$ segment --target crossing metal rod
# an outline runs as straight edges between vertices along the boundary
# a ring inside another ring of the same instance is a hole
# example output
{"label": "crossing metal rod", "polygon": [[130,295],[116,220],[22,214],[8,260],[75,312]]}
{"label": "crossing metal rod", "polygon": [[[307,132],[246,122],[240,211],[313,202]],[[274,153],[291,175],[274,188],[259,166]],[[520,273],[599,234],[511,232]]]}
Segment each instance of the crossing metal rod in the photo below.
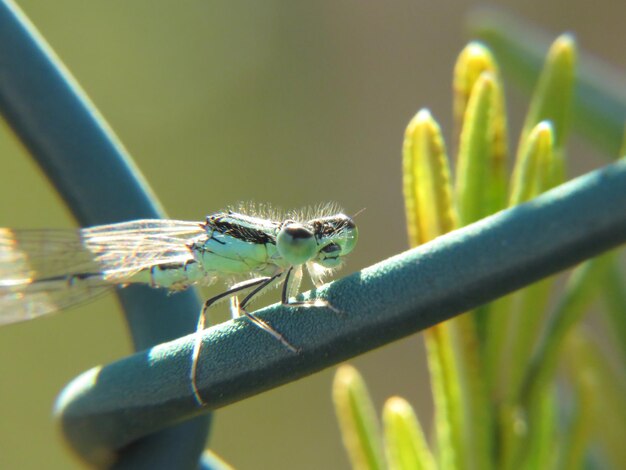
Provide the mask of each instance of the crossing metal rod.
{"label": "crossing metal rod", "polygon": [[[61,196],[81,226],[85,226],[143,218],[157,218],[163,215],[160,205],[130,157],[109,126],[34,26],[12,0],[0,0],[0,112]],[[198,298],[192,290],[176,297],[148,288],[120,290],[120,298],[135,346],[139,350],[180,336],[194,330],[200,305]],[[209,415],[148,437],[117,454],[117,468],[196,468],[208,434]]]}

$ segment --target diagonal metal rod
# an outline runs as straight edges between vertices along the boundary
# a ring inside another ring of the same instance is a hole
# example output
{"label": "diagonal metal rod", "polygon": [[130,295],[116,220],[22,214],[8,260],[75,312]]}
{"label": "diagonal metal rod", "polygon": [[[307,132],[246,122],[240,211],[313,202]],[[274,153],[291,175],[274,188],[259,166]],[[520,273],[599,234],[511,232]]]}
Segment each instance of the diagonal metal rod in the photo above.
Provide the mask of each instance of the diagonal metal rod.
{"label": "diagonal metal rod", "polygon": [[[12,0],[0,0],[0,112],[53,184],[81,225],[85,226],[141,218],[156,218],[162,215],[161,208],[128,154],[99,113],[30,22]],[[120,290],[120,296],[136,349],[143,349],[194,330],[200,305],[198,297],[191,291],[176,297],[149,288]],[[208,434],[209,420],[207,416],[146,438],[120,453],[117,462],[118,468],[196,468]]]}
{"label": "diagonal metal rod", "polygon": [[67,387],[57,403],[57,416],[69,441],[86,459],[97,462],[97,457],[129,443],[147,433],[308,375],[385,344],[424,329],[626,242],[626,161],[622,161],[567,183],[526,204],[502,212],[417,248],[398,255],[319,289],[315,294],[330,301],[342,314],[325,309],[300,309],[274,305],[256,313],[303,351],[296,355],[243,319],[227,322],[205,331],[198,371],[198,386],[208,406],[202,410],[197,406],[188,377],[194,342],[193,334],[134,355],[112,364],[85,372]]}

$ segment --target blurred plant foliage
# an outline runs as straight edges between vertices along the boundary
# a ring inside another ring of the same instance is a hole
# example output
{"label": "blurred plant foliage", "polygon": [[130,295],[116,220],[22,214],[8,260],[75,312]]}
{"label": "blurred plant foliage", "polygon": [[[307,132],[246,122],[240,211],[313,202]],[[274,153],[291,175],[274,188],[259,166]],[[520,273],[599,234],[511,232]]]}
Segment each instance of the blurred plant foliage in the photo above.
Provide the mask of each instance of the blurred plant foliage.
{"label": "blurred plant foliage", "polygon": [[[623,364],[626,359],[626,296],[616,253],[610,253],[582,264],[568,276],[565,286],[555,300],[555,278],[549,278],[424,332],[435,408],[434,434],[429,442],[409,402],[394,396],[384,404],[382,432],[364,381],[352,366],[344,366],[337,371],[333,395],[345,446],[354,468],[431,469],[512,469],[581,468],[592,462],[603,468],[626,463],[623,435],[626,418],[626,376]],[[490,50],[483,43],[470,43],[460,54],[454,72],[454,112],[456,127],[456,176],[452,178],[447,151],[439,126],[427,110],[420,110],[407,127],[403,148],[404,193],[409,241],[413,247],[501,210],[526,202],[565,180],[565,144],[571,118],[577,53],[573,37],[564,34],[551,45],[533,95],[515,153],[512,174],[508,175],[507,125],[504,94],[499,68]],[[592,335],[580,320],[596,299],[603,300],[606,335]],[[618,350],[619,359],[615,365],[606,351],[609,347]]]}

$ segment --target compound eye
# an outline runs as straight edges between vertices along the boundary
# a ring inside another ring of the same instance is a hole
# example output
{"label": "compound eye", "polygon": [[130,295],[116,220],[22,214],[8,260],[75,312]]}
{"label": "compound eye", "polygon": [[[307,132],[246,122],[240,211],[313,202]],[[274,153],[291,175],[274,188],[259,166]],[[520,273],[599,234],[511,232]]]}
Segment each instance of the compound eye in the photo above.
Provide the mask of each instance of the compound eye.
{"label": "compound eye", "polygon": [[342,248],[340,244],[334,243],[330,243],[319,250],[319,254],[316,262],[322,266],[326,268],[334,268],[340,266],[341,262],[341,258]]}
{"label": "compound eye", "polygon": [[345,238],[344,245],[343,255],[346,255],[351,252],[354,248],[357,242],[358,238],[358,230],[355,224],[351,218],[346,217],[346,222],[344,230],[344,234]]}
{"label": "compound eye", "polygon": [[322,248],[320,251],[326,254],[333,256],[333,255],[338,256],[340,251],[341,251],[341,247],[337,244],[336,243],[332,243]]}
{"label": "compound eye", "polygon": [[303,264],[313,258],[317,250],[317,244],[313,232],[303,225],[298,223],[292,222],[284,225],[278,233],[276,243],[278,252],[290,265],[298,265]]}

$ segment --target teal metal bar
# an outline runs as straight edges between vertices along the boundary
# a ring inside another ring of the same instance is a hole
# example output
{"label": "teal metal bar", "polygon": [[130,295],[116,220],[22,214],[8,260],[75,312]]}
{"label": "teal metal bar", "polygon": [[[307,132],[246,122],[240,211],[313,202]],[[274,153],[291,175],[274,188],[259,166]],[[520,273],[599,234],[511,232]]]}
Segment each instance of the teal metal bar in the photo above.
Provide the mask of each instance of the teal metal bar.
{"label": "teal metal bar", "polygon": [[319,289],[315,295],[328,299],[342,314],[325,309],[299,309],[274,305],[259,311],[259,315],[303,350],[296,355],[243,318],[218,325],[203,332],[203,345],[198,372],[198,384],[207,406],[200,409],[194,399],[189,379],[194,334],[134,355],[107,366],[85,372],[67,387],[57,403],[57,416],[68,439],[81,455],[93,462],[108,449],[115,449],[155,430],[306,376],[355,356],[434,325],[576,264],[626,242],[626,161],[621,161],[571,181],[527,203],[502,212],[379,263]]}

